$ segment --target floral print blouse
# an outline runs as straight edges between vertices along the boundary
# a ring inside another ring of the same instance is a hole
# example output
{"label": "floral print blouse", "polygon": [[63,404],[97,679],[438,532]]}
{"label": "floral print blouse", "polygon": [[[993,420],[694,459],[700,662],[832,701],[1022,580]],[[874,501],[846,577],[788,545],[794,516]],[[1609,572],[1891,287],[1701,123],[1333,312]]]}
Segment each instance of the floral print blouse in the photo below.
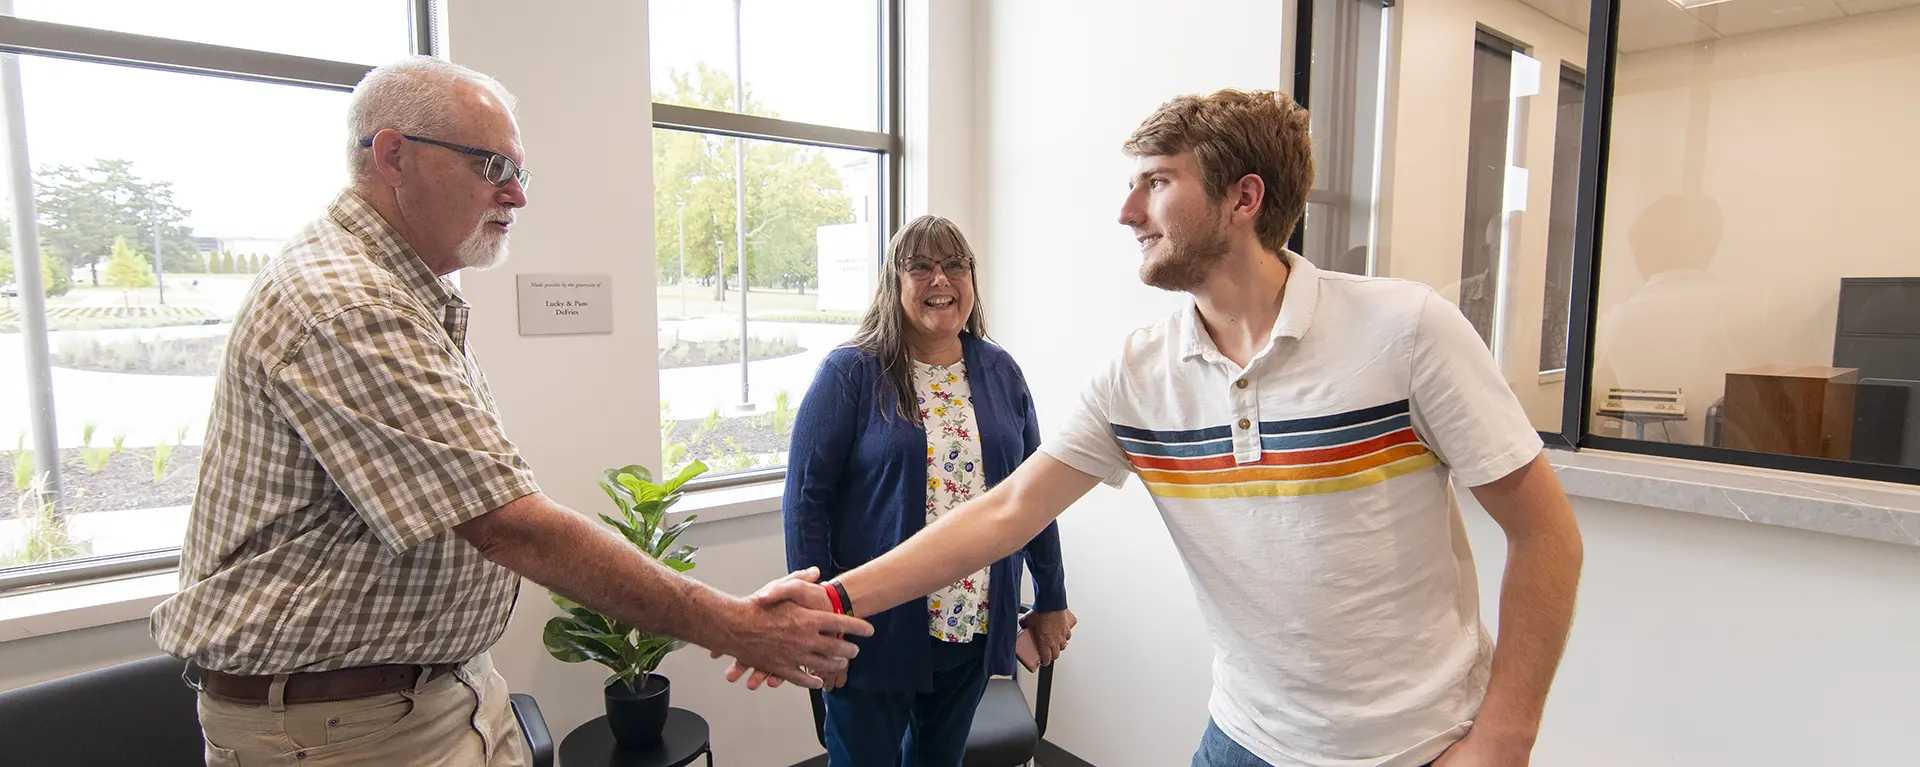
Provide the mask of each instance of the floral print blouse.
{"label": "floral print blouse", "polygon": [[[964,362],[948,365],[931,365],[915,361],[914,375],[920,415],[927,437],[926,523],[931,524],[938,516],[985,491],[981,449],[976,418]],[[947,642],[966,642],[988,630],[989,570],[985,568],[928,596],[927,601],[930,634]]]}

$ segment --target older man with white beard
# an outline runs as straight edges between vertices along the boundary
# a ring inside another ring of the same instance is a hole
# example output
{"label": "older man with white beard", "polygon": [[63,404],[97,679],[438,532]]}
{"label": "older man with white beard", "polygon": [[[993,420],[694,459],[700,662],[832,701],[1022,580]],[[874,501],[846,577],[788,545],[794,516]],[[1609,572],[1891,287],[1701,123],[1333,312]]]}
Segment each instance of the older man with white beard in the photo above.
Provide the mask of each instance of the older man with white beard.
{"label": "older man with white beard", "polygon": [[522,575],[631,625],[760,662],[817,685],[803,667],[827,673],[843,669],[856,648],[838,636],[870,634],[866,622],[829,613],[817,586],[786,578],[768,587],[807,603],[772,607],[723,594],[673,572],[545,496],[505,433],[466,335],[469,307],[445,276],[462,268],[489,268],[505,261],[508,230],[530,182],[508,92],[490,77],[424,56],[373,70],[357,88],[348,114],[351,185],[260,274],[238,316],[223,364],[180,570],[181,590],[152,614],[152,633],[165,652],[192,660],[209,765],[261,764],[524,765],[528,751],[486,650],[502,636]]}

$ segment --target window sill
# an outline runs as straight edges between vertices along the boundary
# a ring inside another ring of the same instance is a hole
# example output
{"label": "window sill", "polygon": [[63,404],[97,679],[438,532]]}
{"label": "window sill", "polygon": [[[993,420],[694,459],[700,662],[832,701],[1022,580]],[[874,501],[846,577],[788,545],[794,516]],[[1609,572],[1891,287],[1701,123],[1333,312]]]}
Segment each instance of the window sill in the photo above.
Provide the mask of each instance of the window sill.
{"label": "window sill", "polygon": [[146,620],[154,608],[177,591],[177,571],[169,570],[116,579],[0,596],[0,643],[119,623]]}
{"label": "window sill", "polygon": [[1568,495],[1910,546],[1920,547],[1920,487],[1591,450],[1576,452],[1549,449],[1548,455]]}
{"label": "window sill", "polygon": [[[177,591],[177,570],[167,570],[108,580],[0,596],[0,643],[147,619],[154,608]],[[687,493],[671,512],[674,516],[698,515],[698,525],[780,511],[784,482],[773,481]]]}

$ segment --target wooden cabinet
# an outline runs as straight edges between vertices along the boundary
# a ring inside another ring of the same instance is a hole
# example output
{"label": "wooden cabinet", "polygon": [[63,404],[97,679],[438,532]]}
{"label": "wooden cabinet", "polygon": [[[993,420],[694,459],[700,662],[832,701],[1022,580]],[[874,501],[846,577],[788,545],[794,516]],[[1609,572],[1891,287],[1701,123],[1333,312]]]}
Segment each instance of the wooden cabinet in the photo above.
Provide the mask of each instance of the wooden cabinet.
{"label": "wooden cabinet", "polygon": [[1843,459],[1850,457],[1857,370],[1852,368],[1774,365],[1727,373],[1723,414],[1723,445],[1728,448],[1771,453]]}

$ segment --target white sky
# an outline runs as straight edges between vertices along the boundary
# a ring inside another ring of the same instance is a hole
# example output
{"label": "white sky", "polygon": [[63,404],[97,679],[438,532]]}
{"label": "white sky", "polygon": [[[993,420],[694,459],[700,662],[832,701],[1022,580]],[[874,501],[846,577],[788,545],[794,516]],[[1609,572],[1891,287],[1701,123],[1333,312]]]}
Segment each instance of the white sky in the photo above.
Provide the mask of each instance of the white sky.
{"label": "white sky", "polygon": [[[282,239],[313,217],[345,180],[344,123],[345,93],[29,57],[21,58],[30,159],[35,168],[53,164],[84,165],[98,158],[128,158],[145,179],[173,181],[176,202],[189,210],[195,235]],[[18,17],[374,65],[403,56],[410,50],[406,0],[14,0]],[[877,128],[876,0],[745,0],[742,25],[743,61],[750,90],[783,118],[871,130]],[[655,83],[664,82],[666,67],[689,69],[700,59],[728,73],[733,69],[732,0],[653,0],[651,15]],[[850,194],[872,194],[874,176],[871,166],[845,172]],[[529,147],[529,165],[537,172],[539,147]],[[860,153],[833,152],[836,166]]]}

